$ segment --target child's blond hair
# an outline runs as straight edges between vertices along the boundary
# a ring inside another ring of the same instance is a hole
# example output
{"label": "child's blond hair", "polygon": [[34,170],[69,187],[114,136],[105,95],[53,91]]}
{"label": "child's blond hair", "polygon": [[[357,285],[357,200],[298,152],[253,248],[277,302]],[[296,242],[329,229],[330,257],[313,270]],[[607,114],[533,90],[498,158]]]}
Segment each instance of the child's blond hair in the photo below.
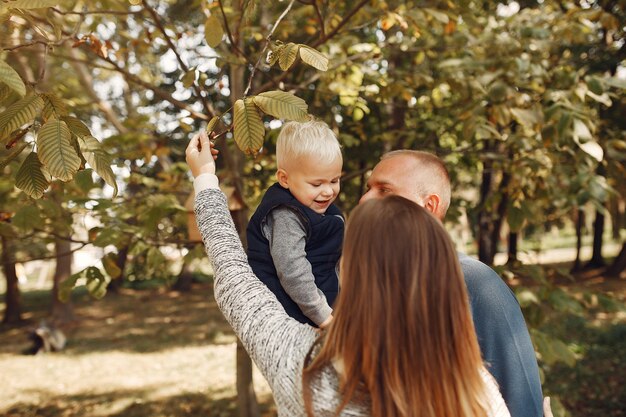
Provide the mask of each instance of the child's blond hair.
{"label": "child's blond hair", "polygon": [[286,164],[293,161],[302,156],[313,156],[319,159],[323,163],[331,163],[341,156],[341,148],[336,136],[326,123],[316,120],[304,122],[289,122],[284,125],[278,135],[276,149],[277,167],[280,169],[285,169]]}

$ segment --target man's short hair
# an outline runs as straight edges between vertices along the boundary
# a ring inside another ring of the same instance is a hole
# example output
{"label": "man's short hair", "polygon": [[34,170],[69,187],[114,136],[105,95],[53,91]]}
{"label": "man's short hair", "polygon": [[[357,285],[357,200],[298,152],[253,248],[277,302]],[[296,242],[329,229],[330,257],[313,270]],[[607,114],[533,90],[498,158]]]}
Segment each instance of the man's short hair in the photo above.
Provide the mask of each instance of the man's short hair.
{"label": "man's short hair", "polygon": [[308,157],[313,156],[317,158],[324,163],[331,163],[341,156],[341,148],[336,136],[326,123],[316,120],[304,122],[288,122],[282,128],[277,139],[276,152],[277,164],[278,168],[284,168],[286,164],[302,156]]}
{"label": "man's short hair", "polygon": [[446,213],[449,207],[451,199],[451,185],[449,173],[445,165],[441,159],[435,155],[429,152],[414,150],[395,150],[382,155],[381,160],[385,160],[396,156],[405,155],[415,159],[417,163],[421,175],[416,176],[419,179],[416,185],[418,195],[425,197],[432,194],[436,194],[440,196],[442,207],[442,213]]}

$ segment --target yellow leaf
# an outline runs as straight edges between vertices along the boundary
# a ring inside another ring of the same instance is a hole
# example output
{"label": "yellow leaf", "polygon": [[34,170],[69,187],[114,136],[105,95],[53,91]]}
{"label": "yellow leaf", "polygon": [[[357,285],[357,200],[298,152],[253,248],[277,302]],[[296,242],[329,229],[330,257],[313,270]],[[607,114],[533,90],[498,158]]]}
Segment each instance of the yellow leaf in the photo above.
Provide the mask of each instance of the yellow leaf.
{"label": "yellow leaf", "polygon": [[299,51],[302,61],[321,71],[327,71],[329,61],[327,57],[315,49],[309,47],[305,45],[300,45]]}
{"label": "yellow leaf", "polygon": [[71,133],[65,122],[55,119],[51,119],[40,128],[37,138],[38,157],[46,169],[55,177],[63,181],[70,181],[81,165],[81,160],[76,151],[71,144]]}
{"label": "yellow leaf", "polygon": [[3,61],[0,61],[0,82],[3,82],[14,91],[18,93],[22,98],[26,93],[26,88],[23,82],[17,72],[13,68]]}
{"label": "yellow leaf", "polygon": [[15,186],[23,191],[32,198],[38,199],[42,197],[49,184],[45,176],[42,172],[42,165],[35,152],[31,152],[24,161],[17,174]]}
{"label": "yellow leaf", "polygon": [[234,105],[234,139],[240,149],[248,154],[256,154],[261,148],[263,144],[264,134],[264,126],[255,104],[251,98],[237,100]]}
{"label": "yellow leaf", "polygon": [[288,43],[281,49],[279,57],[279,66],[283,71],[287,71],[294,63],[298,53],[299,45],[292,43]]}
{"label": "yellow leaf", "polygon": [[218,116],[214,116],[209,122],[207,125],[206,130],[207,134],[209,134],[213,132],[219,120],[219,118]]}
{"label": "yellow leaf", "polygon": [[305,101],[298,97],[290,93],[277,90],[261,93],[254,97],[253,98],[255,104],[264,112],[277,118],[288,119],[298,121],[305,121],[309,119],[308,114],[308,107]]}
{"label": "yellow leaf", "polygon": [[213,48],[217,47],[220,43],[224,34],[221,23],[217,17],[211,14],[207,19],[205,23],[205,38],[209,46]]}
{"label": "yellow leaf", "polygon": [[44,101],[37,95],[33,94],[25,97],[9,106],[4,112],[0,114],[0,142],[4,142],[9,137],[11,133],[23,126],[32,122],[44,106]]}

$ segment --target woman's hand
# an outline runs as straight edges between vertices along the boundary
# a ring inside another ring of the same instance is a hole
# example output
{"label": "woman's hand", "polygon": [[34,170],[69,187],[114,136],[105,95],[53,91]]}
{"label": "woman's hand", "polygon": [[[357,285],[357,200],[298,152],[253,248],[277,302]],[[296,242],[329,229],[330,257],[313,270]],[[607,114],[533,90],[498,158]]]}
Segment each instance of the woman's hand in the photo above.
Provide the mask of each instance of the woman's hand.
{"label": "woman's hand", "polygon": [[192,174],[195,178],[204,173],[215,174],[215,160],[219,151],[213,148],[213,144],[210,140],[206,131],[202,131],[194,135],[186,149],[186,160],[191,170]]}

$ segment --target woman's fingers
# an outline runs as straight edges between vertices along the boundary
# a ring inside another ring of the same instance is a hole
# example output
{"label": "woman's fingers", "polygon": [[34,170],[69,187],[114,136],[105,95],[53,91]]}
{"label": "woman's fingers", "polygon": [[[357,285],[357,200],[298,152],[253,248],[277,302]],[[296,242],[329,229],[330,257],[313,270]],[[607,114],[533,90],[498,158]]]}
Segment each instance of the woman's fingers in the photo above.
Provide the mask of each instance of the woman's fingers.
{"label": "woman's fingers", "polygon": [[199,134],[197,134],[192,137],[186,149],[186,153],[188,156],[191,152],[195,151],[199,151],[198,147],[199,143]]}

